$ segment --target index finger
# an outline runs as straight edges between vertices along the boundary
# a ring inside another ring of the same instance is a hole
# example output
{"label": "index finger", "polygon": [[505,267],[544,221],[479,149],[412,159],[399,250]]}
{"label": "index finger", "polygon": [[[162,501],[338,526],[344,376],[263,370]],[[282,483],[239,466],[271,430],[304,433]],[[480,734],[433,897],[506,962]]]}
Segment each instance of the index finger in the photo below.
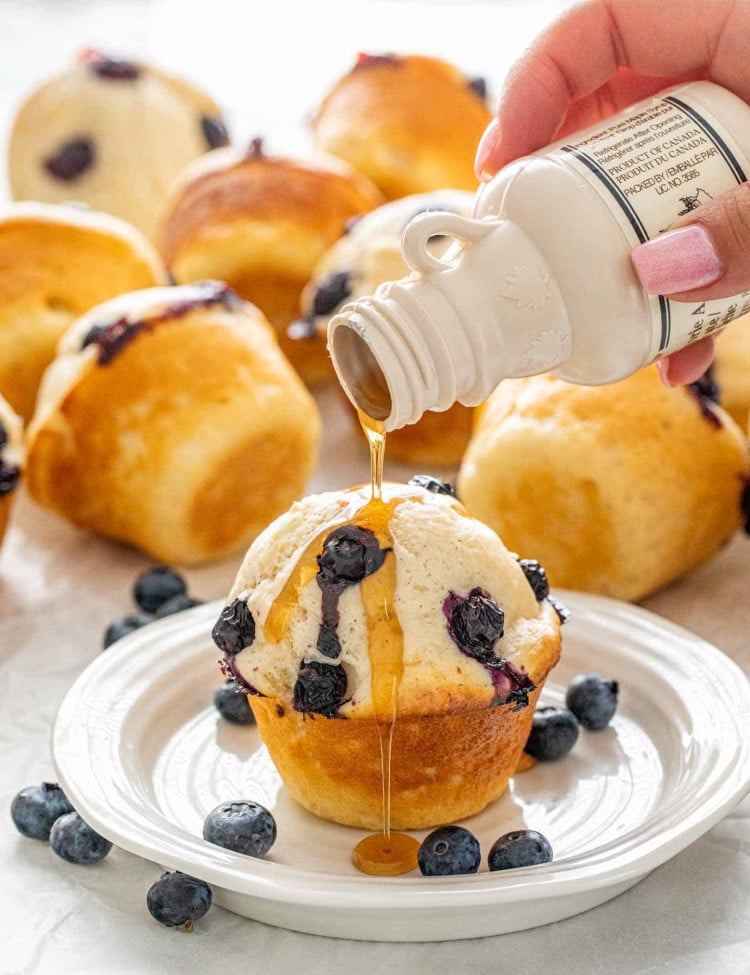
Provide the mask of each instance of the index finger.
{"label": "index finger", "polygon": [[653,91],[666,86],[666,81],[703,71],[705,75],[750,102],[750,70],[741,40],[750,36],[750,1],[714,0],[710,3],[689,0],[589,0],[573,8],[545,30],[508,73],[498,110],[499,137],[483,164],[484,173],[495,171],[510,160],[540,148],[552,140],[562,124],[572,102],[596,92],[616,75],[620,68],[664,81],[645,86]]}

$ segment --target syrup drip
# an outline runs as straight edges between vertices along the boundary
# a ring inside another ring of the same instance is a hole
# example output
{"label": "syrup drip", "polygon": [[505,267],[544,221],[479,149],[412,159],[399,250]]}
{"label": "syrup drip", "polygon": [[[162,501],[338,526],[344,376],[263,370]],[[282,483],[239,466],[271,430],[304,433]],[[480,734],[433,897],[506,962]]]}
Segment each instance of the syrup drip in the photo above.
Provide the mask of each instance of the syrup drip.
{"label": "syrup drip", "polygon": [[358,410],[358,416],[369,445],[370,453],[371,481],[371,500],[380,500],[382,496],[382,483],[383,467],[385,452],[386,434],[383,422],[370,417],[362,411]]}

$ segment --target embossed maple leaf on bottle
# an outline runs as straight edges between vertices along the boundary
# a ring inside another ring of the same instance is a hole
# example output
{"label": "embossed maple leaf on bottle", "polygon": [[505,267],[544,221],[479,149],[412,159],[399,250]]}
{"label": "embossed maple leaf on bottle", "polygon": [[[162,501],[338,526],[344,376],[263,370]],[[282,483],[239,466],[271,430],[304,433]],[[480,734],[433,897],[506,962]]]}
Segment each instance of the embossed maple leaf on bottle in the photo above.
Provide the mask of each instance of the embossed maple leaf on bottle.
{"label": "embossed maple leaf on bottle", "polygon": [[[643,366],[721,328],[750,310],[750,292],[702,304],[680,303],[645,293],[629,260],[632,248],[669,228],[685,210],[686,199],[707,200],[746,180],[750,173],[750,107],[730,92],[710,82],[694,82],[667,90],[567,139],[511,164],[478,191],[473,219],[440,210],[417,215],[403,232],[402,249],[412,274],[344,307],[329,323],[329,347],[340,382],[353,404],[391,430],[417,421],[425,410],[444,410],[457,401],[471,407],[485,400],[501,379],[551,372],[568,381],[591,385],[616,382]],[[429,240],[441,234],[454,240],[440,258],[429,251]]]}

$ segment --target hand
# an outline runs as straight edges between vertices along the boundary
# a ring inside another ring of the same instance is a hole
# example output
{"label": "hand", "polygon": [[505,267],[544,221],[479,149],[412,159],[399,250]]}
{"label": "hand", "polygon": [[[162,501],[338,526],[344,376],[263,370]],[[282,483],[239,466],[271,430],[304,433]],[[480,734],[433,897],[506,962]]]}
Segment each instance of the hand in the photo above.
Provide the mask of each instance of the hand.
{"label": "hand", "polygon": [[[476,157],[477,178],[486,181],[511,160],[537,150],[557,138],[605,119],[613,113],[672,84],[697,79],[711,79],[750,103],[750,68],[745,40],[750,36],[750,0],[588,0],[565,13],[544,32],[508,73],[497,114],[483,136]],[[633,249],[633,264],[646,291],[686,302],[729,296],[750,288],[750,184],[745,183],[698,208],[666,233]],[[691,383],[705,371],[713,357],[713,339],[705,338],[659,362],[662,379],[669,384]]]}

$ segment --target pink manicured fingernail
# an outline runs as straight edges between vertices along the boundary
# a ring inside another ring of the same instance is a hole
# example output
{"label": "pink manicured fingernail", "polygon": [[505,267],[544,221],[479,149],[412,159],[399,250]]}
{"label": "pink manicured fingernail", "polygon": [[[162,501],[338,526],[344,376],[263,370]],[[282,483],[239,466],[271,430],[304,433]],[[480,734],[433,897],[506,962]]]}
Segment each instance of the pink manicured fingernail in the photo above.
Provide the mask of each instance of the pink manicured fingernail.
{"label": "pink manicured fingernail", "polygon": [[651,240],[637,246],[631,253],[631,259],[642,285],[648,293],[665,295],[688,291],[705,286],[719,279],[725,269],[708,232],[700,225],[695,224],[666,232]]}
{"label": "pink manicured fingernail", "polygon": [[477,150],[475,161],[475,174],[480,181],[486,182],[494,176],[496,171],[487,169],[487,164],[495,149],[500,139],[500,126],[499,121],[496,117],[487,127],[480,140]]}

